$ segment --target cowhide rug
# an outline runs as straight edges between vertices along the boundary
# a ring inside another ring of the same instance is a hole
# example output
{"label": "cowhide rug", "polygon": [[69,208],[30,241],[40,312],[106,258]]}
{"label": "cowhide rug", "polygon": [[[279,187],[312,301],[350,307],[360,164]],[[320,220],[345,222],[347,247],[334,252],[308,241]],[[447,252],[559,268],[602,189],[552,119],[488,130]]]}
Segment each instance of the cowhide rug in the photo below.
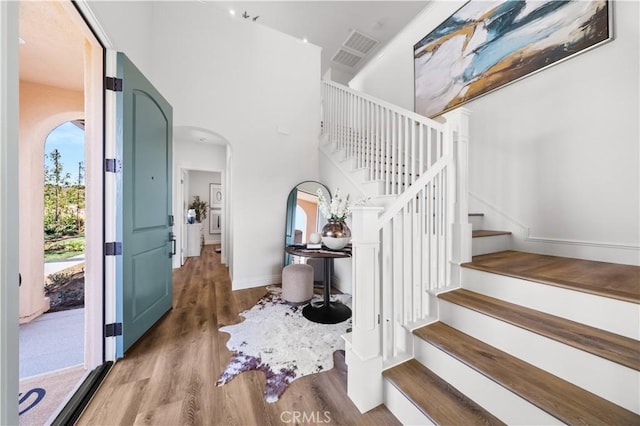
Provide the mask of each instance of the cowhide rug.
{"label": "cowhide rug", "polygon": [[[267,295],[262,298],[251,309],[240,314],[246,319],[239,324],[221,327],[220,331],[228,333],[232,336],[226,344],[233,354],[229,364],[218,380],[217,385],[222,386],[242,372],[253,370],[264,371],[267,380],[264,392],[266,402],[276,402],[285,390],[289,383],[298,378],[333,368],[333,351],[344,349],[344,342],[341,337],[351,326],[351,319],[338,324],[328,325],[311,322],[302,316],[302,306],[294,306],[282,301],[280,289],[272,287]],[[350,306],[352,296],[345,294],[332,296],[332,300],[338,300]],[[321,296],[315,296],[313,302],[321,302]]]}

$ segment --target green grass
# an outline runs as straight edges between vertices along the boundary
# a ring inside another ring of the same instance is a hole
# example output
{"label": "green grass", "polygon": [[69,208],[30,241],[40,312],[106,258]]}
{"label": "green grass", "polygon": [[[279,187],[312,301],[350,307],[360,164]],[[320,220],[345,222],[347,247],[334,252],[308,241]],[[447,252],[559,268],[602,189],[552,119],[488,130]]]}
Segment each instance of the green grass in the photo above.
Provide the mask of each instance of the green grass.
{"label": "green grass", "polygon": [[53,241],[45,241],[44,254],[44,258],[45,262],[49,261],[62,260],[84,253],[84,249],[85,239],[83,235],[78,237],[74,237]]}

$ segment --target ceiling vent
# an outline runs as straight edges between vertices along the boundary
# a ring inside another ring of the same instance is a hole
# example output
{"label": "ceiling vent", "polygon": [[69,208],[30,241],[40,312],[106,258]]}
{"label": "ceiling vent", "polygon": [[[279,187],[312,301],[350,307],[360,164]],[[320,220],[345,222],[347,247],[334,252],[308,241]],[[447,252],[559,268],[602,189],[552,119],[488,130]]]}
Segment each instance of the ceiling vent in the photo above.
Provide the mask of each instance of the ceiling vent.
{"label": "ceiling vent", "polygon": [[379,42],[355,30],[354,29],[343,44],[344,46],[362,54],[363,55],[367,55]]}
{"label": "ceiling vent", "polygon": [[379,42],[355,30],[352,30],[346,40],[333,57],[332,61],[336,63],[350,68],[354,68],[366,56],[373,50],[378,43]]}
{"label": "ceiling vent", "polygon": [[345,66],[352,68],[362,59],[361,57],[351,53],[346,50],[341,48],[337,52],[332,59],[332,61]]}

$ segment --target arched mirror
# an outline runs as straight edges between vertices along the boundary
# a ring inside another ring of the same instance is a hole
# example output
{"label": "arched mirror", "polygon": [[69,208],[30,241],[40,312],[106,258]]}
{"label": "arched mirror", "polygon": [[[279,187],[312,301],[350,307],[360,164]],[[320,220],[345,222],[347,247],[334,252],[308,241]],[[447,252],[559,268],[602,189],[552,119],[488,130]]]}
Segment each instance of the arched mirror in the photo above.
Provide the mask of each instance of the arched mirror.
{"label": "arched mirror", "polygon": [[[310,234],[320,231],[326,222],[320,213],[317,193],[318,189],[322,190],[325,199],[330,200],[331,196],[329,189],[324,185],[315,181],[304,181],[295,186],[290,192],[287,200],[286,211],[285,246],[297,244],[303,245],[308,242]],[[285,266],[291,263],[290,254],[285,254],[284,264]]]}

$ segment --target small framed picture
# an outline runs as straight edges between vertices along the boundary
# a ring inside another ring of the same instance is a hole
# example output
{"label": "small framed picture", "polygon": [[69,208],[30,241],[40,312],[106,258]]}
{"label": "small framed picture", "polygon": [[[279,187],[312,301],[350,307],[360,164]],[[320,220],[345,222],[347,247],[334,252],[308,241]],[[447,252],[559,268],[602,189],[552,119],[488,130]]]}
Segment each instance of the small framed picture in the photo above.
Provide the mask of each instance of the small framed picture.
{"label": "small framed picture", "polygon": [[221,234],[222,217],[221,219],[222,211],[220,208],[214,208],[210,210],[209,221],[209,234]]}
{"label": "small framed picture", "polygon": [[209,203],[211,208],[218,207],[222,207],[224,199],[223,198],[222,188],[221,184],[217,184],[211,183],[210,186],[210,203]]}

